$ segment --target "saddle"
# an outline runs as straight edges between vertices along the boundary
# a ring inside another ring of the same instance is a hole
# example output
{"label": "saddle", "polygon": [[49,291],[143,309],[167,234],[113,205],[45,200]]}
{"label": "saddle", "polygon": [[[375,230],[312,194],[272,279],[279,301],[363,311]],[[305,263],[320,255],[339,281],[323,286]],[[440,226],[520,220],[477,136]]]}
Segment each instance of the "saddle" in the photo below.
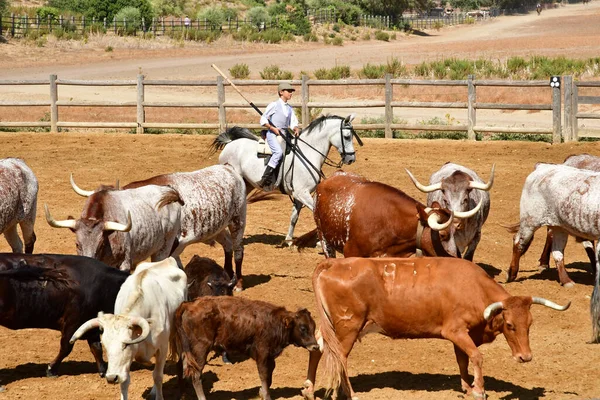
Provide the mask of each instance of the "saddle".
{"label": "saddle", "polygon": [[[270,159],[272,152],[267,142],[262,137],[257,141],[256,150],[258,158],[265,158]],[[278,136],[277,139],[281,146],[283,151],[287,154],[288,149],[286,147],[284,139],[280,136]]]}

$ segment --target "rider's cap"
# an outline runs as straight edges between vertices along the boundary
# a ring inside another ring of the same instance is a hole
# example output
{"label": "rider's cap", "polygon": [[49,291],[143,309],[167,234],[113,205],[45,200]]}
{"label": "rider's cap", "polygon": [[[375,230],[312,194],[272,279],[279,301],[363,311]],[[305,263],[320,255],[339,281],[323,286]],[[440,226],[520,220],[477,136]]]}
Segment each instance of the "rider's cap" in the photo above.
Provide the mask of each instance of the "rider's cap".
{"label": "rider's cap", "polygon": [[280,83],[278,87],[278,92],[280,92],[284,90],[291,91],[291,92],[295,91],[295,90],[290,83]]}

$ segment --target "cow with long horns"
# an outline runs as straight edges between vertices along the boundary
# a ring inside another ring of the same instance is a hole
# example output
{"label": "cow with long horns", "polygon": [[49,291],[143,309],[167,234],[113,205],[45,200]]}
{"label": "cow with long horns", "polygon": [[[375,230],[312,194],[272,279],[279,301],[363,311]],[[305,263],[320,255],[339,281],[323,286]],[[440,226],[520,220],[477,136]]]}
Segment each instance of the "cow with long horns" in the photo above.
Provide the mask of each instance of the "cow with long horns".
{"label": "cow with long horns", "polygon": [[124,190],[117,190],[110,188],[104,188],[91,194],[84,205],[80,218],[57,221],[51,215],[45,204],[46,219],[50,226],[57,228],[70,228],[76,235],[77,254],[94,258],[129,272],[137,264],[150,257],[153,262],[168,258],[176,244],[180,228],[180,213],[182,201],[177,191],[169,187],[149,185],[140,188]]}
{"label": "cow with long horns", "polygon": [[[230,278],[234,277],[233,262],[235,262],[236,290],[243,290],[242,267],[244,248],[242,243],[246,222],[246,211],[247,207],[246,188],[243,178],[229,165],[214,165],[209,167],[190,172],[181,172],[155,176],[148,179],[129,183],[122,188],[129,189],[139,188],[150,185],[169,186],[177,191],[183,203],[181,210],[181,227],[177,236],[177,245],[169,255],[177,258],[188,245],[200,242],[210,244],[217,242],[223,247],[225,259],[224,267]],[[75,192],[83,196],[90,196],[95,192],[81,189],[77,186],[71,175],[71,184]]]}
{"label": "cow with long horns", "polygon": [[459,220],[453,235],[457,253],[466,259],[472,261],[477,246],[481,238],[481,229],[488,216],[490,208],[490,200],[489,191],[493,185],[495,164],[492,168],[489,181],[485,183],[475,172],[468,168],[454,163],[446,163],[430,177],[429,185],[422,185],[407,168],[406,172],[412,181],[419,190],[427,194],[427,204],[430,208],[435,202],[455,212],[468,212],[479,204],[481,204],[480,210],[468,218]]}
{"label": "cow with long horns", "polygon": [[[3,233],[9,245],[14,253],[23,253],[23,242],[25,242],[25,253],[32,253],[36,239],[34,227],[36,217],[38,186],[38,182],[36,176],[23,160],[15,158],[0,159],[0,192],[2,196],[0,203],[0,233]],[[23,237],[22,241],[18,234],[17,227],[20,225]]]}
{"label": "cow with long horns", "polygon": [[[335,257],[337,251],[348,257],[408,257],[421,251],[426,256],[457,256],[453,237],[455,229],[452,220],[469,218],[480,210],[481,203],[468,212],[452,211],[435,204],[431,207],[427,207],[398,189],[378,182],[374,182],[356,174],[344,172],[337,172],[318,185],[316,190],[314,216],[318,235],[327,257]],[[314,231],[302,236],[295,241],[299,248],[306,246]]]}
{"label": "cow with long horns", "polygon": [[163,373],[170,347],[174,345],[171,340],[175,311],[187,296],[187,281],[185,273],[180,269],[174,257],[154,263],[140,263],[135,271],[123,284],[117,296],[113,314],[98,313],[98,317],[85,322],[73,335],[69,343],[73,343],[91,329],[100,328],[103,332],[101,340],[107,352],[108,366],[106,373],[107,383],[120,384],[121,400],[127,400],[130,378],[130,368],[133,360],[148,364],[155,358],[153,376],[154,384],[149,397],[159,400],[163,400],[162,385]]}
{"label": "cow with long horns", "polygon": [[[533,320],[530,309],[533,304],[540,304],[562,312],[571,305],[560,306],[543,298],[527,296],[512,296],[482,269],[470,261],[452,258],[424,257],[407,259],[385,258],[361,258],[329,259],[319,264],[313,274],[313,284],[323,341],[323,353],[311,351],[307,380],[303,392],[305,399],[314,399],[314,385],[319,358],[324,357],[325,386],[335,390],[341,385],[345,393],[352,399],[357,399],[348,378],[347,359],[357,339],[368,333],[380,333],[395,339],[441,338],[452,341],[459,368],[462,389],[477,398],[485,398],[484,382],[482,369],[483,357],[478,349],[480,345],[491,342],[500,334],[504,334],[516,362],[528,362],[533,359],[529,342],[529,330]],[[469,380],[468,371],[469,361],[473,364],[474,381]]]}

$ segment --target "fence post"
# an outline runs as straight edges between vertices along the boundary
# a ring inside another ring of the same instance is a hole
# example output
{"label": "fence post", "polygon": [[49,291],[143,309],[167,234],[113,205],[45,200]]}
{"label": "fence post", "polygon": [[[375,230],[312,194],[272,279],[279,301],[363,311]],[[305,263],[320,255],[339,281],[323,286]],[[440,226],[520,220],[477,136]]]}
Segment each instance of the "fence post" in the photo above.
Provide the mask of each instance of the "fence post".
{"label": "fence post", "polygon": [[11,14],[11,35],[14,39],[15,33],[15,14]]}
{"label": "fence post", "polygon": [[219,129],[221,133],[226,129],[227,122],[226,117],[226,109],[224,105],[225,101],[225,90],[223,78],[220,74],[217,78],[218,109],[219,117]]}
{"label": "fence post", "polygon": [[56,80],[57,80],[57,75],[53,74],[50,77],[50,97],[51,103],[50,107],[50,111],[51,133],[58,133],[58,125],[57,127],[58,119],[58,108],[57,104],[58,96],[58,92]]}
{"label": "fence post", "polygon": [[572,88],[573,90],[572,99],[573,119],[572,124],[573,134],[573,138],[574,142],[579,140],[578,131],[578,120],[576,114],[577,116],[578,110],[578,87],[576,83],[575,83]]}
{"label": "fence post", "polygon": [[302,111],[301,115],[302,119],[302,127],[305,128],[309,125],[310,121],[310,110],[308,106],[309,98],[309,90],[308,81],[309,77],[303,73],[302,78],[301,90],[302,92],[302,106],[301,111]]}
{"label": "fence post", "polygon": [[393,99],[393,88],[391,82],[392,75],[390,73],[386,73],[385,78],[385,134],[385,138],[393,138],[393,133],[391,127],[393,120],[393,109],[391,103]]}
{"label": "fence post", "polygon": [[2,36],[3,32],[2,17],[2,15],[0,15],[0,36]]}
{"label": "fence post", "polygon": [[573,79],[571,75],[563,76],[564,94],[564,123],[565,123],[563,135],[565,142],[572,141],[573,139],[573,107]]}
{"label": "fence post", "polygon": [[137,123],[136,134],[144,134],[144,129],[143,125],[145,122],[145,113],[144,108],[145,94],[144,81],[144,77],[141,73],[137,75]]}
{"label": "fence post", "polygon": [[474,130],[474,126],[476,125],[476,87],[473,81],[474,79],[474,75],[469,75],[468,78],[468,120],[467,124],[468,130],[467,132],[469,140],[476,140],[476,134]]}
{"label": "fence post", "polygon": [[553,124],[553,144],[557,144],[561,143],[561,136],[562,132],[561,121],[561,87],[552,87],[552,102]]}

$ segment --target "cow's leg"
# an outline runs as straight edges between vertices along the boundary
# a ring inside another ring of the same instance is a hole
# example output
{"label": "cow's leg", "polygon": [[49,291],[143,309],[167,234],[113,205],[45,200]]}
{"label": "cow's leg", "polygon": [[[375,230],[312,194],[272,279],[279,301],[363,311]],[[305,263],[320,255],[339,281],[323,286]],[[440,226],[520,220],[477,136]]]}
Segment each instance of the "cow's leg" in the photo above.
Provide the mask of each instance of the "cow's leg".
{"label": "cow's leg", "polygon": [[[190,352],[184,352],[181,356],[183,359],[183,370],[186,376],[191,377],[192,383],[198,400],[206,400],[202,383],[202,372],[205,365],[207,357],[211,347],[209,342],[201,336],[198,336],[194,344],[190,348]],[[192,357],[197,367],[192,368],[188,363],[188,357]]]}
{"label": "cow's leg", "polygon": [[591,270],[595,277],[596,271],[596,261],[595,246],[593,241],[587,241],[587,240],[582,242],[582,243],[590,261],[591,269]]}
{"label": "cow's leg", "polygon": [[314,400],[314,387],[316,379],[316,374],[319,362],[322,356],[322,352],[318,350],[316,351],[311,351],[309,357],[309,361],[306,381],[304,383],[303,388],[301,392],[305,400]]}
{"label": "cow's leg", "polygon": [[36,236],[34,230],[35,214],[31,220],[28,219],[20,222],[20,225],[23,236],[23,240],[25,245],[25,253],[29,254],[33,254],[34,245],[36,241]]}
{"label": "cow's leg", "polygon": [[66,358],[71,352],[73,348],[73,344],[69,343],[69,341],[75,331],[69,333],[65,331],[61,336],[59,353],[53,361],[48,365],[46,375],[49,377],[57,377],[57,372],[60,365],[64,358]]}
{"label": "cow's leg", "polygon": [[573,287],[575,284],[569,277],[567,272],[566,272],[564,260],[564,251],[568,238],[568,233],[562,229],[553,227],[552,255],[555,261],[558,272],[559,278],[560,283],[565,287]]}
{"label": "cow's leg", "polygon": [[234,274],[233,269],[233,261],[232,263],[233,255],[233,245],[230,233],[227,229],[223,229],[215,238],[215,241],[219,243],[223,247],[224,253],[224,270],[226,271],[230,278],[232,278]]}
{"label": "cow's leg", "polygon": [[23,244],[18,234],[17,227],[16,224],[11,227],[5,230],[4,234],[7,241],[11,248],[13,253],[23,253]]}
{"label": "cow's leg", "polygon": [[465,375],[468,380],[468,374],[465,369],[463,376],[463,367],[460,362],[465,363],[459,356],[460,352],[464,353],[473,366],[474,381],[472,387],[472,395],[477,398],[485,398],[484,382],[482,370],[483,358],[477,347],[467,332],[453,329],[442,330],[442,336],[453,342],[454,346],[458,348],[455,352],[461,373],[461,383],[466,382],[468,386],[468,381],[465,381]]}
{"label": "cow's leg", "polygon": [[162,390],[164,370],[165,362],[166,364],[167,349],[159,349],[158,354],[155,355],[155,366],[152,374],[153,376],[154,385],[151,391],[150,396],[151,399],[159,400],[163,400],[163,390]]}
{"label": "cow's leg", "polygon": [[318,229],[317,229],[319,240],[321,244],[322,249],[327,259],[328,258],[336,258],[336,253],[335,249],[331,246],[323,236],[322,232]]}
{"label": "cow's leg", "polygon": [[[366,322],[362,316],[357,313],[352,315],[350,320],[342,320],[335,325],[335,334],[340,343],[340,361],[342,365],[342,386],[348,397],[352,400],[358,400],[358,399],[351,385],[348,373],[347,360],[350,353],[360,333]],[[337,388],[334,388],[334,394],[337,398]]]}
{"label": "cow's leg", "polygon": [[519,231],[515,235],[513,241],[513,251],[511,263],[509,269],[507,278],[507,282],[511,282],[515,280],[517,276],[519,268],[519,263],[521,256],[525,254],[529,247],[533,238],[533,234],[538,227],[533,228],[531,227],[520,225]]}
{"label": "cow's leg", "polygon": [[100,340],[99,335],[94,335],[94,337],[87,340],[90,349],[95,359],[98,369],[100,377],[104,378],[106,373],[107,367],[107,363],[103,359],[103,352],[102,345]]}
{"label": "cow's leg", "polygon": [[272,383],[272,375],[276,365],[275,358],[269,356],[265,354],[267,352],[259,352],[258,356],[256,361],[260,379],[261,383],[260,395],[263,400],[271,400],[269,389]]}
{"label": "cow's leg", "polygon": [[549,226],[547,229],[546,241],[544,247],[544,248],[539,259],[539,267],[540,269],[544,269],[549,268],[549,261],[551,252],[553,237],[552,230]]}
{"label": "cow's leg", "polygon": [[454,349],[456,358],[459,368],[461,380],[461,386],[464,391],[468,394],[470,394],[472,389],[469,380],[470,380],[468,372],[468,367],[469,359],[466,353],[465,353],[458,347],[454,344]]}
{"label": "cow's leg", "polygon": [[464,254],[463,258],[469,261],[473,261],[475,251],[481,238],[481,233],[482,232],[478,231],[472,240],[468,245],[467,249],[464,253]]}
{"label": "cow's leg", "polygon": [[243,216],[234,218],[228,228],[230,233],[234,255],[233,256],[235,264],[237,280],[235,291],[239,291],[243,290],[243,286],[242,265],[244,256],[243,237],[245,229],[245,212]]}
{"label": "cow's leg", "polygon": [[131,373],[127,374],[127,379],[120,384],[121,398],[121,400],[127,400],[128,398],[128,389],[131,381],[130,374]]}

